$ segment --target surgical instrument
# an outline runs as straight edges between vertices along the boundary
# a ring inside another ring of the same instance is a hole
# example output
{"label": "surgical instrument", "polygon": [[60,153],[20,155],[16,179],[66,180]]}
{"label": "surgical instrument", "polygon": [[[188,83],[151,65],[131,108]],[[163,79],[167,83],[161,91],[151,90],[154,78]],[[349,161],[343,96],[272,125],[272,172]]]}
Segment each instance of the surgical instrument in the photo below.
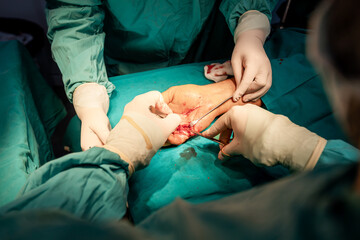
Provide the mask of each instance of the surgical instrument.
{"label": "surgical instrument", "polygon": [[196,120],[194,120],[190,122],[190,126],[192,127],[196,124],[203,118],[219,107],[232,98],[232,96],[229,97],[220,103],[205,114],[201,117]]}
{"label": "surgical instrument", "polygon": [[224,143],[219,140],[217,140],[217,139],[204,136],[200,133],[192,130],[190,130],[190,131],[198,136],[200,136],[207,139],[217,143],[225,145]]}

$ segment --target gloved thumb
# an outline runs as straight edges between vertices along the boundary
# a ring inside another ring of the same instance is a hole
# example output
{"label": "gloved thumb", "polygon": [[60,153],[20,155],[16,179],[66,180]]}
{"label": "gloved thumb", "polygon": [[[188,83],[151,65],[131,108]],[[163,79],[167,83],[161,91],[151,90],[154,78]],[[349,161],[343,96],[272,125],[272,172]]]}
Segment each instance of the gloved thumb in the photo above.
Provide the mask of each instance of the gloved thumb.
{"label": "gloved thumb", "polygon": [[163,131],[163,132],[166,137],[167,138],[179,125],[181,121],[181,119],[179,115],[178,114],[170,113],[172,114],[168,114],[165,118],[162,119],[160,124],[161,124]]}
{"label": "gloved thumb", "polygon": [[90,127],[92,131],[96,134],[102,143],[105,144],[107,139],[109,135],[111,130],[111,126],[109,121],[107,118],[106,121],[99,121],[99,124],[94,125]]}
{"label": "gloved thumb", "polygon": [[218,154],[218,158],[223,161],[229,159],[231,156],[238,155],[242,152],[240,152],[241,149],[240,142],[234,139],[233,141],[232,141],[228,144],[222,147]]}
{"label": "gloved thumb", "polygon": [[84,151],[92,147],[98,146],[102,146],[103,145],[101,141],[97,135],[93,132],[89,126],[83,123],[82,122],[81,129],[81,149]]}

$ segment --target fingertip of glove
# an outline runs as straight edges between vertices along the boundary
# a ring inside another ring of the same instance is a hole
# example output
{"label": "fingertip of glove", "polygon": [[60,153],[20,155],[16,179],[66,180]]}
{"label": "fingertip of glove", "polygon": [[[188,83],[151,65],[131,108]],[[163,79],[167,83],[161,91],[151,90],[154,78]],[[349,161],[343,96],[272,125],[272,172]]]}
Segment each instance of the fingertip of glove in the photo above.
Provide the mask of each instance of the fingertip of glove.
{"label": "fingertip of glove", "polygon": [[172,113],[170,114],[168,114],[168,116],[166,118],[167,121],[174,123],[175,126],[176,124],[176,126],[180,124],[181,120],[181,118],[178,114]]}

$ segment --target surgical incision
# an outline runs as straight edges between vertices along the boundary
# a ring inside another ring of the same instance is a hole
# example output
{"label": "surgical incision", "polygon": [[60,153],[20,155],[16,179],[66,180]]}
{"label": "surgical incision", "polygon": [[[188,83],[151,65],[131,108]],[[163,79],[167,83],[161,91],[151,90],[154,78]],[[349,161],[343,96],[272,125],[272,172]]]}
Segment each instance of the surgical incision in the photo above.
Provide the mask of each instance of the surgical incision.
{"label": "surgical incision", "polygon": [[[211,109],[230,96],[231,96],[235,89],[235,84],[233,79],[228,79],[221,82],[201,86],[192,84],[176,86],[170,88],[162,93],[165,101],[169,106],[173,112],[179,114],[182,120],[180,124],[170,136],[167,141],[172,144],[178,145],[183,143],[191,137],[195,135],[192,131],[200,132],[207,128],[216,117],[226,112],[234,105],[241,105],[245,104],[241,100],[237,102],[233,102],[230,100],[220,107],[208,115],[191,128],[190,122],[201,117]],[[254,103],[259,106],[261,102],[260,100]]]}
{"label": "surgical incision", "polygon": [[195,131],[196,131],[194,127],[190,126],[190,121],[192,121],[191,118],[189,118],[190,113],[199,108],[200,107],[195,107],[195,108],[188,110],[180,114],[182,121],[172,134],[172,135],[176,136],[177,135],[181,135],[189,137],[196,135],[192,132]]}

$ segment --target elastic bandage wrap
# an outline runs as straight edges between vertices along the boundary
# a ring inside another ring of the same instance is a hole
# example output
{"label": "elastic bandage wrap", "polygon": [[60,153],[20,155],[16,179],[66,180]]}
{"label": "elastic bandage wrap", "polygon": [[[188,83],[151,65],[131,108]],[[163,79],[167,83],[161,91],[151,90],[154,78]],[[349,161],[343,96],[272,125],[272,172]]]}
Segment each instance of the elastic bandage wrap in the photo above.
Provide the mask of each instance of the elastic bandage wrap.
{"label": "elastic bandage wrap", "polygon": [[269,20],[266,15],[256,10],[250,10],[241,15],[238,21],[238,24],[235,30],[234,35],[234,42],[236,43],[237,39],[240,34],[249,30],[258,29],[264,31],[266,37],[265,38],[270,34],[270,24]]}
{"label": "elastic bandage wrap", "polygon": [[[325,139],[310,131],[291,122],[287,117],[280,115],[276,115],[260,108],[262,111],[255,110],[255,106],[251,106],[248,103],[249,111],[248,119],[244,135],[246,139],[243,144],[244,152],[244,156],[259,165],[273,166],[277,163],[280,163],[296,171],[314,168],[327,142]],[[258,126],[262,126],[260,130]]]}

